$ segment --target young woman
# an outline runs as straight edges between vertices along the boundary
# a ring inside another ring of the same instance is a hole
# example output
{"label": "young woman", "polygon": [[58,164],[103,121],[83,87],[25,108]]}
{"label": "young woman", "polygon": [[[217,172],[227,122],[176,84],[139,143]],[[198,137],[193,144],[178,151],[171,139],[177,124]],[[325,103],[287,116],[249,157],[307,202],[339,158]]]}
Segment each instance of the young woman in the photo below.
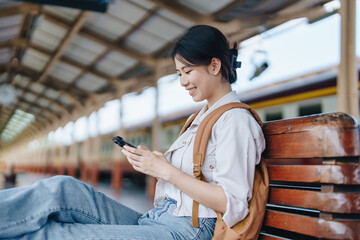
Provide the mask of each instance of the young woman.
{"label": "young woman", "polygon": [[[207,182],[195,179],[192,172],[193,166],[192,156],[194,139],[198,125],[211,111],[227,103],[240,101],[236,93],[231,90],[231,85],[236,79],[236,49],[230,50],[226,39],[220,31],[210,26],[201,25],[193,27],[175,44],[172,54],[181,85],[196,102],[206,101],[205,105],[186,131],[177,139],[165,154],[140,146],[136,149],[125,145],[123,151],[136,171],[158,178],[155,197],[155,207],[144,215],[128,208],[98,192],[90,186],[71,177],[58,176],[40,181],[28,187],[0,191],[0,239],[8,238],[31,239],[177,239],[211,239],[214,229],[216,218],[215,210],[223,213],[223,220],[230,227],[248,215],[248,201],[251,197],[255,166],[260,160],[261,154],[265,147],[264,137],[258,123],[243,109],[232,109],[224,113],[215,124],[212,130],[202,170]],[[199,227],[193,227],[191,218],[193,200],[199,201]]]}

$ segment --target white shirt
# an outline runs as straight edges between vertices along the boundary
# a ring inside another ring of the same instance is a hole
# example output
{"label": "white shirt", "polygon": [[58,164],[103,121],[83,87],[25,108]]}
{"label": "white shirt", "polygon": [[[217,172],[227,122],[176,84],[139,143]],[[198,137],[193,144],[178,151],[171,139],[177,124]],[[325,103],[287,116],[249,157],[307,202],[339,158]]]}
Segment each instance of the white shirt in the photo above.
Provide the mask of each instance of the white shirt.
{"label": "white shirt", "polygon": [[[261,128],[254,118],[244,109],[236,108],[227,111],[222,115],[214,125],[212,131],[209,141],[203,165],[201,169],[208,183],[220,186],[224,189],[227,200],[226,212],[223,215],[224,222],[230,227],[246,217],[248,213],[248,202],[251,198],[255,167],[260,162],[261,154],[265,148],[265,141]],[[170,163],[187,174],[193,176],[193,147],[196,131],[201,121],[213,110],[225,104],[232,102],[241,102],[234,91],[227,94],[220,99],[209,109],[204,106],[189,128],[177,139],[165,154],[166,157]],[[171,184],[161,179],[157,182],[155,196],[155,205],[165,198],[169,197],[177,200],[177,207],[173,214],[177,216],[191,216],[193,200]],[[200,204],[199,205],[199,217],[216,217],[215,211]]]}

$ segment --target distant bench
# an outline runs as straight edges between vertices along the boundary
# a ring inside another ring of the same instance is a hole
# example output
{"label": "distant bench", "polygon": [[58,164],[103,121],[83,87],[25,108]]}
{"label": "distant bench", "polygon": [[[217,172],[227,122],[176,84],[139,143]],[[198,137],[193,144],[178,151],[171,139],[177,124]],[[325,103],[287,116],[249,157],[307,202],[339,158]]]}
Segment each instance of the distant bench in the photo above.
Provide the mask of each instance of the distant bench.
{"label": "distant bench", "polygon": [[270,179],[270,189],[267,209],[261,233],[259,239],[360,239],[360,132],[358,122],[349,115],[341,113],[329,113],[269,122],[265,123],[263,129],[265,135],[267,147],[263,155],[267,161]]}

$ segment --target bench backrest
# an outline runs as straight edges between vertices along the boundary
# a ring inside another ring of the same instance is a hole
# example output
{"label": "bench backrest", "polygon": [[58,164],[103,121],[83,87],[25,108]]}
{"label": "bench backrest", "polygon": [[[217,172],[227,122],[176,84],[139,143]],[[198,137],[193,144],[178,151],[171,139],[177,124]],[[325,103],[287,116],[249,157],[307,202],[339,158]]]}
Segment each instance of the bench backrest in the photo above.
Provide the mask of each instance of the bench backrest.
{"label": "bench backrest", "polygon": [[267,147],[263,155],[267,162],[270,178],[270,188],[268,204],[260,239],[314,239],[318,238],[333,239],[360,239],[360,130],[357,121],[349,115],[341,113],[329,113],[269,122],[265,123],[263,129],[266,139]]}

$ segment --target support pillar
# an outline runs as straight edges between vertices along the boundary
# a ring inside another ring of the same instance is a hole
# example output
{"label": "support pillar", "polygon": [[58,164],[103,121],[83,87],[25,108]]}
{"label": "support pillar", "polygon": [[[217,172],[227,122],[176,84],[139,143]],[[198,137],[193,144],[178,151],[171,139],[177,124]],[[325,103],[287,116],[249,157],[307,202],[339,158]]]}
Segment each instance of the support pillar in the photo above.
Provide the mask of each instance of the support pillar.
{"label": "support pillar", "polygon": [[54,166],[56,154],[56,148],[57,147],[53,146],[50,149],[50,155],[48,161],[48,172],[51,176],[55,175],[55,166]]}
{"label": "support pillar", "polygon": [[85,140],[84,140],[82,148],[82,160],[80,166],[80,180],[84,182],[87,182],[89,179],[89,173],[88,175],[89,169],[89,165],[90,161],[89,158],[91,153],[90,152],[91,147],[90,149],[91,140],[93,140],[89,138]]}
{"label": "support pillar", "polygon": [[360,121],[359,110],[359,98],[358,94],[359,86],[357,69],[356,62],[356,43],[355,39],[356,19],[356,0],[341,0],[340,17],[341,15],[341,61],[339,67],[339,72],[337,81],[337,85],[338,107],[338,111],[344,112],[350,114]]}
{"label": "support pillar", "polygon": [[98,163],[100,159],[101,141],[101,136],[99,135],[95,137],[93,144],[93,149],[91,161],[91,183],[93,186],[97,186],[98,185],[99,175],[99,168]]}
{"label": "support pillar", "polygon": [[86,162],[82,162],[80,165],[80,180],[84,182],[87,182],[89,178],[89,173],[88,175],[89,170],[88,169],[88,164],[87,166]]}
{"label": "support pillar", "polygon": [[77,166],[76,168],[75,164],[69,164],[67,168],[67,175],[70,176],[74,177],[74,178],[78,177],[76,176],[76,172]]}
{"label": "support pillar", "polygon": [[[101,136],[99,133],[99,119],[98,115],[99,113],[98,111],[93,113],[95,118],[95,127],[97,131],[97,136],[93,138],[89,148],[88,151],[89,154],[87,163],[89,164],[90,170],[90,181],[93,186],[97,186],[98,185],[99,173],[99,167],[98,165],[100,160],[101,142]],[[89,117],[88,120],[88,130],[91,127],[89,123]]]}
{"label": "support pillar", "polygon": [[79,144],[80,143],[76,142],[75,135],[75,122],[72,128],[72,143],[69,147],[69,149],[68,153],[66,157],[67,175],[77,178],[77,171],[79,166],[78,155],[78,150]]}
{"label": "support pillar", "polygon": [[[121,151],[121,148],[120,148],[115,145],[114,144],[114,149],[112,155],[112,160],[111,181],[111,185],[112,189],[114,192],[118,192],[122,187],[123,171],[122,165],[123,161],[126,161],[124,156]],[[123,102],[124,101],[120,100],[120,109],[119,114],[120,124],[120,128],[116,135],[121,136],[126,139],[126,133],[124,128],[123,127]]]}
{"label": "support pillar", "polygon": [[75,178],[77,177],[76,175],[76,171],[78,166],[77,155],[78,147],[78,143],[74,141],[73,142],[71,146],[70,146],[67,164],[67,174]]}
{"label": "support pillar", "polygon": [[[161,123],[159,117],[158,111],[159,107],[159,92],[157,80],[158,80],[158,75],[157,73],[154,80],[155,82],[155,110],[154,108],[155,114],[155,119],[153,120],[151,132],[151,149],[153,150],[160,151],[161,139],[160,141],[161,135]],[[147,194],[150,198],[154,198],[155,194],[155,189],[157,180],[153,177],[149,176],[147,176]]]}
{"label": "support pillar", "polygon": [[116,192],[120,190],[122,187],[122,177],[123,179],[122,163],[119,161],[114,161],[112,165],[111,183],[112,189],[112,190]]}
{"label": "support pillar", "polygon": [[65,164],[66,151],[66,147],[65,145],[61,145],[59,148],[59,156],[60,160],[57,167],[58,167],[57,172],[58,175],[64,175],[65,173],[65,167],[64,162]]}

